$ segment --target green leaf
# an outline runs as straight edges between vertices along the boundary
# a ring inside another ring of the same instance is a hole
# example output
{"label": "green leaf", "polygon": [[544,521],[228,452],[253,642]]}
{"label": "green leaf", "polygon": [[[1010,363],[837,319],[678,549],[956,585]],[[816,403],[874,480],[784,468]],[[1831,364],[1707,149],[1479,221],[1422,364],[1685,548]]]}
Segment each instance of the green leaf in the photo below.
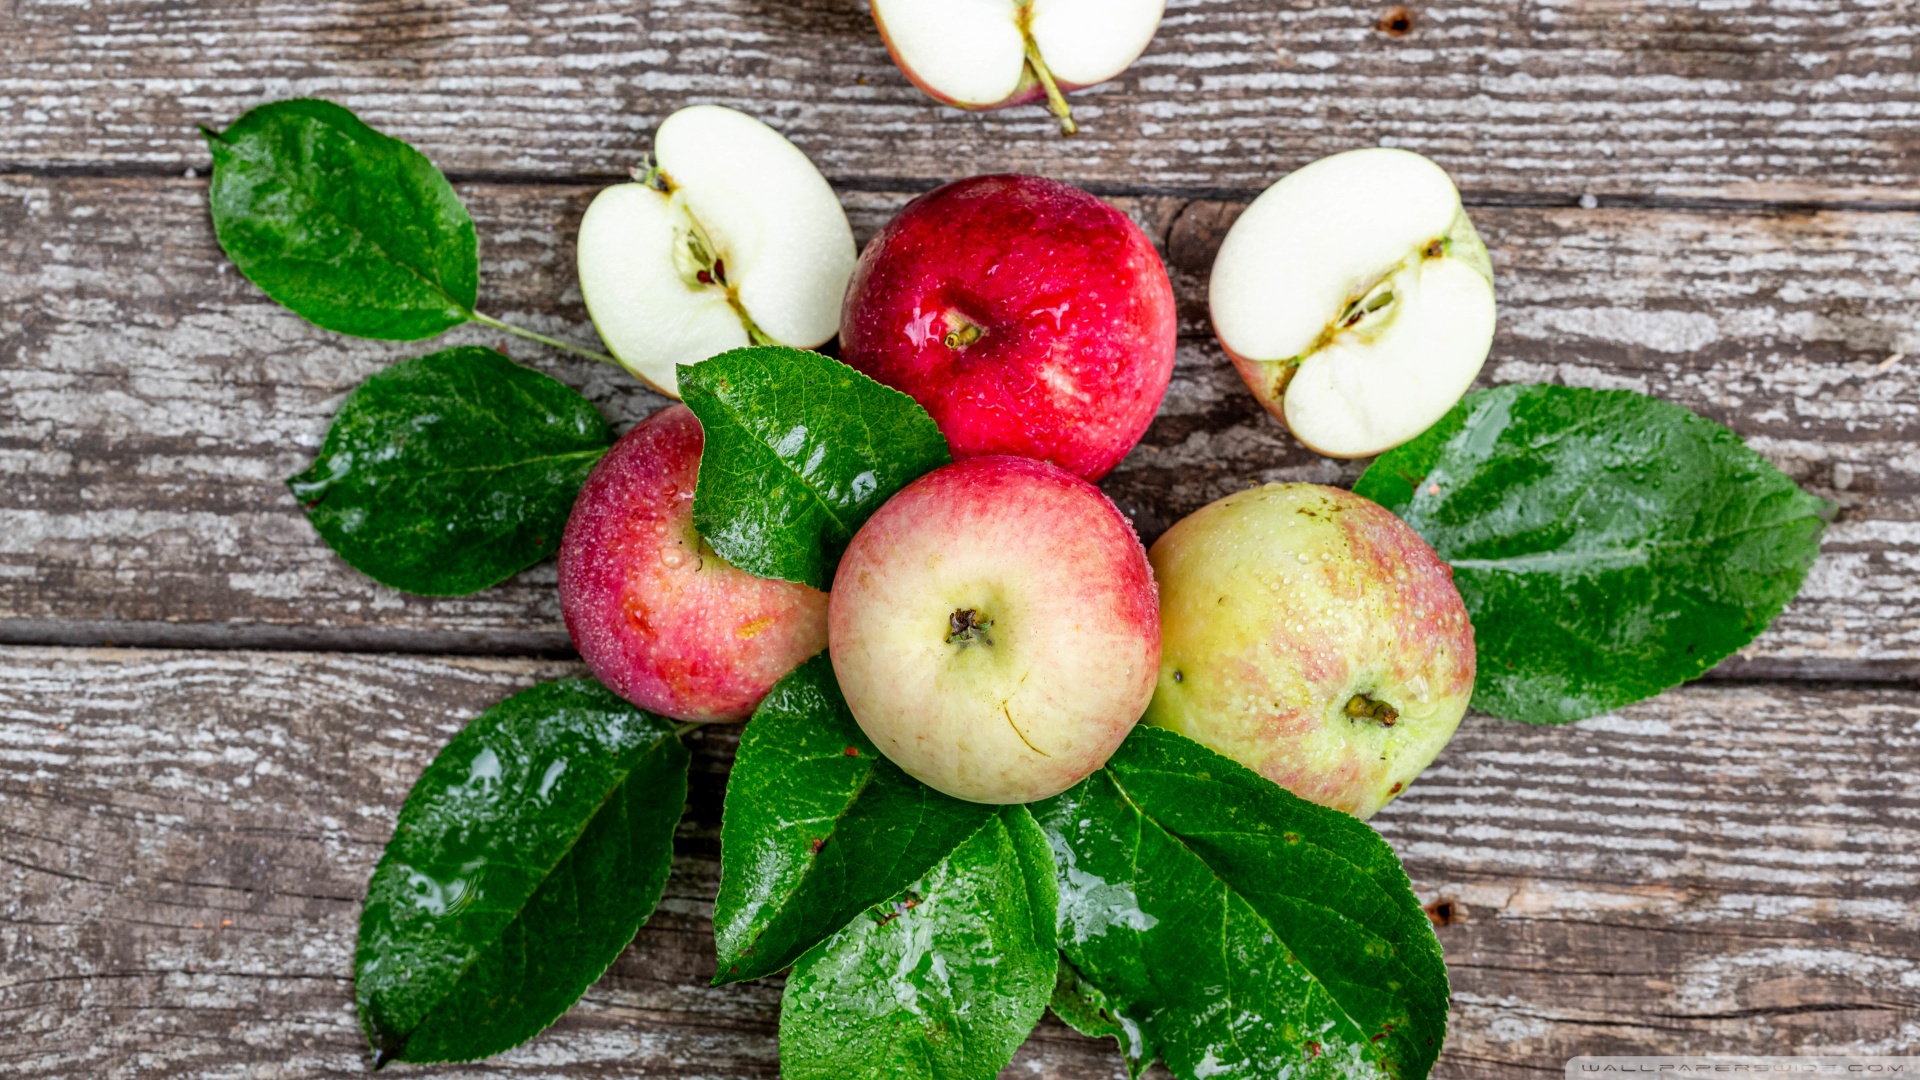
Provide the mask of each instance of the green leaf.
{"label": "green leaf", "polygon": [[713,912],[719,967],[714,984],[757,978],[780,970],[873,905],[896,896],[980,828],[996,808],[952,799],[911,778],[882,756],[857,725],[840,694],[828,657],[822,652],[775,685],[744,730],[727,789],[721,844],[721,880]]}
{"label": "green leaf", "polygon": [[408,341],[430,337],[468,321],[477,299],[478,245],[469,213],[443,175],[418,151],[365,125],[347,109],[323,100],[297,98],[253,108],[223,133],[205,132],[214,161],[209,197],[216,238],[241,272],[278,302],[323,328],[367,338]]}
{"label": "green leaf", "polygon": [[396,830],[370,882],[356,957],[356,1002],[362,1026],[381,1063],[473,1060],[504,1051],[539,1033],[567,1010],[616,958],[658,904],[670,869],[673,834],[684,809],[689,756],[667,721],[636,709],[591,680],[541,683],[487,710],[457,735],[424,772],[399,814]]}
{"label": "green leaf", "polygon": [[821,354],[778,346],[757,346],[734,350],[678,370],[682,398],[701,421],[705,439],[694,503],[695,526],[716,552],[733,565],[757,576],[800,582],[827,590],[842,551],[864,520],[907,483],[950,461],[946,441],[929,415],[909,397]]}
{"label": "green leaf", "polygon": [[321,536],[350,565],[385,585],[422,595],[463,595],[491,586],[545,558],[556,549],[575,498],[587,475],[613,442],[611,432],[590,401],[564,385],[486,348],[462,347],[396,363],[362,383],[341,406],[313,466],[287,482]]}
{"label": "green leaf", "polygon": [[1438,944],[1392,849],[1364,823],[1294,796],[1249,770],[1175,733],[1141,726],[1101,770],[1073,789],[1032,808],[1054,848],[1061,875],[1059,947],[1105,1008],[1122,1013],[1144,1036],[1143,1060],[1162,1057],[1178,1077],[1424,1077],[1444,1039],[1449,990]]}
{"label": "green leaf", "polygon": [[1540,385],[1511,385],[1471,395],[1430,431],[1376,460],[1354,489],[1400,515],[1449,562],[1475,627],[1478,669],[1473,706],[1491,714],[1531,723],[1563,723],[1595,715],[1653,695],[1707,671],[1758,635],[1798,592],[1815,557],[1832,505],[1806,493],[1729,430],[1677,406],[1635,393]]}
{"label": "green leaf", "polygon": [[1114,1037],[1127,1064],[1129,1076],[1137,1079],[1153,1061],[1147,1056],[1143,1032],[1138,1024],[1100,991],[1084,979],[1063,954],[1059,960],[1057,979],[1049,1007],[1062,1021],[1082,1034],[1095,1038]]}
{"label": "green leaf", "polygon": [[890,902],[868,910],[797,963],[786,984],[779,1029],[781,1072],[788,1080],[993,1080],[1039,1020],[1055,985],[1055,869],[1047,841],[1024,806],[1001,807],[972,836]]}

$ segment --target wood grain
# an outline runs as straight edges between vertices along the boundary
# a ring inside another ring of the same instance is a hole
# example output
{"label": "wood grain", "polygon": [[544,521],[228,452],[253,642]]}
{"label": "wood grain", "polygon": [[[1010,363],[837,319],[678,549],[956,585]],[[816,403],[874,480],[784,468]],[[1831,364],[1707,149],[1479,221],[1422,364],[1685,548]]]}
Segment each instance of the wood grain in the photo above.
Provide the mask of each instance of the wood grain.
{"label": "wood grain", "polygon": [[[565,653],[550,566],[469,599],[403,597],[348,570],[318,540],[280,480],[306,466],[344,393],[390,360],[462,340],[502,345],[499,336],[462,331],[420,346],[361,342],[317,330],[273,304],[233,271],[209,236],[202,182],[0,176],[0,626],[0,640],[39,643]],[[1475,213],[1495,252],[1503,325],[1483,382],[1534,381],[1631,388],[1675,401],[1729,425],[1802,484],[1842,505],[1803,597],[1729,669],[1745,674],[1910,678],[1920,673],[1920,456],[1920,213],[1772,214],[1483,207]],[[1214,247],[1241,204],[1164,198],[1120,199],[1166,250],[1181,302],[1184,335],[1171,391],[1147,439],[1104,485],[1150,540],[1182,515],[1245,484],[1275,479],[1350,483],[1358,467],[1307,453],[1257,407],[1207,333],[1203,290]],[[585,344],[594,340],[574,285],[572,235],[592,187],[473,184],[463,187],[480,224],[485,310]],[[584,390],[622,430],[662,403],[621,371],[513,343],[508,352]],[[907,196],[873,191],[846,196],[860,236],[869,235]]]}
{"label": "wood grain", "polygon": [[1066,142],[1038,107],[975,116],[933,104],[891,65],[860,0],[648,0],[611,7],[586,0],[322,0],[215,0],[185,5],[152,0],[16,0],[1,7],[0,168],[171,170],[205,164],[195,125],[223,127],[251,105],[294,94],[333,97],[460,173],[539,178],[619,175],[639,157],[661,117],[690,102],[718,102],[746,109],[781,127],[835,178],[927,181],[982,171],[1034,171],[1130,191],[1251,191],[1325,153],[1379,142],[1423,151],[1444,163],[1475,195],[1568,203],[1581,195],[1914,202],[1920,172],[1919,23],[1908,0],[1760,0],[1705,6],[1686,0],[1413,3],[1412,32],[1397,36],[1377,27],[1390,4],[1281,0],[1174,0],[1156,42],[1125,76],[1075,98],[1086,134]]}
{"label": "wood grain", "polygon": [[[1579,1052],[1903,1052],[1920,1044],[1920,801],[1908,781],[1920,768],[1920,698],[1891,689],[1700,685],[1573,727],[1545,731],[1474,716],[1435,766],[1377,820],[1439,920],[1455,993],[1451,1032],[1438,1077],[1543,1075]],[[513,690],[578,670],[549,660],[0,648],[0,1018],[0,1069],[10,1077],[257,1076],[280,1080],[359,1075],[366,1059],[351,1009],[351,954],[363,886],[413,778],[466,719]],[[777,982],[714,989],[710,922],[722,787],[736,729],[696,734],[695,778],[665,906],[579,1008],[531,1044],[482,1066],[417,1071],[448,1077],[775,1076]],[[1008,1075],[1119,1077],[1112,1053],[1049,1022]]]}

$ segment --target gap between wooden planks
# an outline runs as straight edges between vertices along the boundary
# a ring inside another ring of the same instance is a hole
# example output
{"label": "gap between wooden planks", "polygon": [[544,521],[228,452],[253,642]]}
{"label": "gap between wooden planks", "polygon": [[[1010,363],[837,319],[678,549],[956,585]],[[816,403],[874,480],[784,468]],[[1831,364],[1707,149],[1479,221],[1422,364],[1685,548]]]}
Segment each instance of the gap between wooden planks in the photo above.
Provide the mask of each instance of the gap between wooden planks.
{"label": "gap between wooden planks", "polygon": [[[1433,768],[1374,822],[1402,854],[1447,953],[1455,1003],[1440,1078],[1542,1076],[1579,1052],[1902,1052],[1920,1043],[1920,794],[1920,699],[1892,688],[1695,685],[1571,728],[1537,729],[1473,715]],[[0,912],[0,1070],[10,1077],[181,1075],[302,1078],[362,1075],[365,1054],[351,1007],[352,952],[363,887],[413,779],[449,737],[482,708],[535,681],[581,674],[577,664],[513,659],[0,648]],[[739,729],[724,725],[698,733],[689,809],[664,907],[583,1003],[545,1035],[485,1065],[434,1072],[447,1076],[774,1076],[778,981],[714,989],[710,922],[723,782]],[[1064,1078],[1120,1075],[1110,1048],[1048,1023],[1009,1072]]]}

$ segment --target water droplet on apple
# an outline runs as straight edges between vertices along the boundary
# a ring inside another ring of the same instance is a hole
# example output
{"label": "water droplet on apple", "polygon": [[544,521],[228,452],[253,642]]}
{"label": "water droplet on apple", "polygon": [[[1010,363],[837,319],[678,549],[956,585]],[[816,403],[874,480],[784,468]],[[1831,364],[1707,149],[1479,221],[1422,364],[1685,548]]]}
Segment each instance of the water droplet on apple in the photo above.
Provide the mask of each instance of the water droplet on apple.
{"label": "water droplet on apple", "polygon": [[685,560],[677,545],[662,549],[660,556],[660,561],[662,565],[670,569],[678,568]]}

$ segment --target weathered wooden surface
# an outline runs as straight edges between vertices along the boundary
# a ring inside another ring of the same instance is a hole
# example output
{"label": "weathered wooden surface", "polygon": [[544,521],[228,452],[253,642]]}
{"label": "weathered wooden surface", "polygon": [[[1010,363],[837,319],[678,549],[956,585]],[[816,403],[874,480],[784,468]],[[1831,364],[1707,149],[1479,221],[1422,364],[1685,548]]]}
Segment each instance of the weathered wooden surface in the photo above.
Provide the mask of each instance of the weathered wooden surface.
{"label": "weathered wooden surface", "polygon": [[[331,96],[424,149],[463,183],[483,236],[483,309],[590,344],[571,268],[573,230],[592,190],[639,160],[660,117],[688,102],[733,103],[786,130],[841,187],[863,238],[911,193],[957,175],[1014,168],[1075,180],[1115,198],[1162,244],[1182,299],[1183,339],[1172,392],[1146,441],[1105,485],[1150,537],[1202,503],[1254,480],[1351,480],[1358,470],[1305,453],[1246,394],[1204,329],[1204,272],[1241,199],[1318,154],[1378,142],[1426,151],[1456,174],[1495,253],[1503,318],[1485,380],[1633,387],[1717,418],[1841,511],[1800,601],[1712,682],[1567,729],[1537,730],[1476,717],[1411,793],[1377,819],[1438,914],[1456,995],[1443,1078],[1553,1075],[1576,1052],[1920,1051],[1920,496],[1920,16],[1910,0],[1562,0],[1413,3],[1411,34],[1375,29],[1388,6],[1288,0],[1172,0],[1160,38],[1127,76],[1075,99],[1088,134],[1062,141],[1038,108],[972,116],[928,103],[888,63],[859,0],[319,0],[6,0],[0,3],[0,1073],[31,1078],[173,1076],[296,1078],[363,1075],[350,998],[351,942],[365,880],[412,778],[463,720],[519,686],[576,671],[566,654],[548,568],[471,599],[407,598],[359,578],[320,546],[279,481],[305,465],[344,393],[389,360],[487,334],[407,347],[355,341],[312,329],[237,278],[209,235],[197,124],[223,126],[253,104],[298,93]],[[730,733],[694,735],[697,776],[666,905],[598,987],[552,1032],[495,1062],[433,1072],[457,1077],[775,1076],[777,984],[708,989],[719,804]],[[661,404],[624,374],[512,343],[509,352],[585,390],[621,430]],[[1119,1077],[1108,1048],[1046,1023],[1009,1075]],[[57,647],[112,641],[217,650],[125,651]]]}
{"label": "weathered wooden surface", "polygon": [[1375,28],[1391,4],[1280,0],[1174,0],[1156,43],[1124,77],[1076,98],[1087,134],[1064,142],[1039,108],[971,117],[924,99],[890,64],[860,0],[658,0],[610,6],[585,0],[503,0],[470,4],[428,0],[221,0],[183,5],[152,0],[17,0],[0,7],[0,166],[179,169],[206,161],[194,124],[221,126],[259,101],[293,95],[331,96],[421,147],[452,171],[537,177],[617,175],[633,162],[659,118],[690,101],[721,101],[765,116],[793,136],[834,178],[922,180],[1014,168],[1126,188],[1256,191],[1284,171],[1331,151],[1384,141],[1434,155],[1476,193],[1568,202],[1580,194],[1915,201],[1920,168],[1920,113],[1915,107],[1920,29],[1908,0],[1760,0],[1704,5],[1688,0],[1412,3],[1413,31],[1400,37]]}
{"label": "weathered wooden surface", "polygon": [[[1907,691],[1719,685],[1692,687],[1573,728],[1543,731],[1474,716],[1438,763],[1376,822],[1405,858],[1417,891],[1440,912],[1456,1007],[1439,1077],[1538,1075],[1576,1053],[1849,1050],[1895,1052],[1920,1046],[1920,801],[1909,780],[1920,768],[1920,698]],[[0,1072],[22,1078],[165,1075],[295,1078],[359,1075],[365,1059],[350,1005],[351,952],[363,886],[413,778],[462,721],[532,681],[578,673],[569,663],[501,659],[14,648],[0,651]],[[666,905],[603,981],[553,1031],[483,1067],[441,1070],[447,1076],[774,1076],[777,984],[708,988],[721,783],[735,728],[694,735],[696,773]],[[1048,1023],[1008,1075],[1120,1076],[1108,1048]]]}
{"label": "weathered wooden surface", "polygon": [[[317,330],[275,305],[233,272],[211,240],[202,182],[0,176],[0,516],[0,640],[71,643],[218,644],[500,652],[566,650],[549,566],[473,598],[407,598],[355,574],[321,545],[280,481],[306,465],[344,393],[387,361],[441,346],[368,343]],[[1803,484],[1843,507],[1804,595],[1732,668],[1744,673],[1861,677],[1920,675],[1920,457],[1920,214],[1827,212],[1810,215],[1484,207],[1476,212],[1495,254],[1503,323],[1484,381],[1548,381],[1636,389],[1678,402],[1729,425]],[[1181,297],[1184,335],[1171,393],[1147,439],[1105,484],[1150,540],[1183,514],[1247,483],[1281,478],[1349,482],[1358,469],[1307,453],[1257,407],[1205,329],[1204,285],[1213,247],[1239,204],[1134,197],[1120,200],[1164,246]],[[483,308],[584,343],[595,341],[572,276],[572,235],[592,187],[466,185],[483,240]],[[622,429],[662,403],[621,371],[514,342],[508,351],[585,390]],[[847,196],[863,237],[906,196],[863,192]],[[500,343],[500,336],[460,330],[446,339]]]}

